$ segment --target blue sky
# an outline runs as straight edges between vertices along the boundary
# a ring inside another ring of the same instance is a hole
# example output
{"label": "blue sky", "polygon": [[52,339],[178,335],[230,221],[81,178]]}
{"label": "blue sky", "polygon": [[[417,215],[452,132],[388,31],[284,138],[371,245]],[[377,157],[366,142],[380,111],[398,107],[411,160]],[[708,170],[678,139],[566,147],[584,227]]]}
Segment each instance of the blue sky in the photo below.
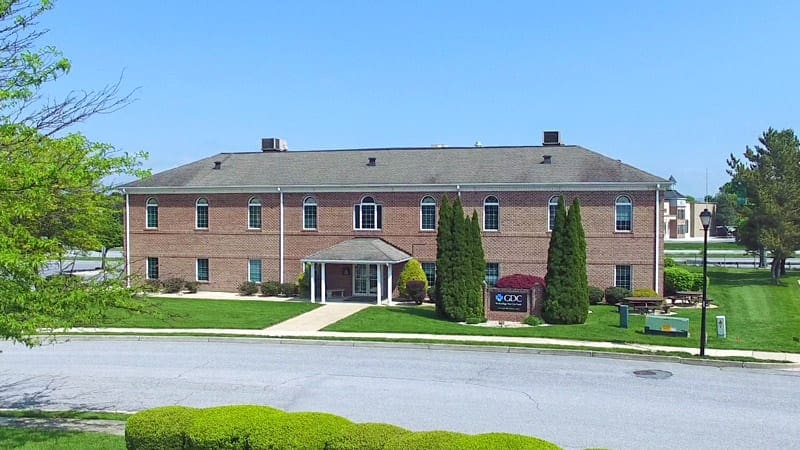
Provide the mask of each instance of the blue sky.
{"label": "blue sky", "polygon": [[74,128],[93,139],[114,144],[119,150],[150,152],[148,166],[156,172],[223,151],[257,151],[262,137],[282,137],[292,150],[340,148],[447,145],[539,145],[542,130],[561,130],[563,143],[581,145],[665,178],[674,175],[681,193],[702,197],[707,189],[713,194],[727,179],[725,160],[731,152],[740,155],[766,128],[795,128],[800,121],[800,103],[797,19],[800,15],[800,2],[682,1],[658,2],[628,1],[545,2],[523,1],[256,1],[222,2],[177,0],[122,2],[84,0],[59,2],[41,21],[50,31],[41,42],[57,46],[74,63],[72,72],[52,86],[53,95],[72,89],[95,89],[116,80],[124,70],[123,88],[138,88],[135,103],[113,114],[98,116]]}

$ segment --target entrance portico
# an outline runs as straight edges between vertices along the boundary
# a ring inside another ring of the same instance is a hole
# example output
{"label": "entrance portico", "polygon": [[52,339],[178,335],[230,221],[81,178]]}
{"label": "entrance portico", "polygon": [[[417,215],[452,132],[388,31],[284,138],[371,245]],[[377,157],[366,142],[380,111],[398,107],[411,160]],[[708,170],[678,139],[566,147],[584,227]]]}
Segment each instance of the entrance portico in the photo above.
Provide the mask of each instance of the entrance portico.
{"label": "entrance portico", "polygon": [[[317,269],[319,269],[320,295],[321,303],[326,303],[329,294],[343,294],[347,290],[354,296],[374,296],[379,306],[385,299],[388,305],[392,305],[393,277],[394,266],[410,260],[411,256],[405,252],[378,238],[354,238],[342,242],[308,256],[300,261],[304,264],[310,264],[310,295],[312,304],[316,302],[316,290]],[[329,267],[337,267],[342,272],[335,275],[339,285],[328,285]],[[342,275],[348,277],[350,282],[349,289],[342,285]]]}

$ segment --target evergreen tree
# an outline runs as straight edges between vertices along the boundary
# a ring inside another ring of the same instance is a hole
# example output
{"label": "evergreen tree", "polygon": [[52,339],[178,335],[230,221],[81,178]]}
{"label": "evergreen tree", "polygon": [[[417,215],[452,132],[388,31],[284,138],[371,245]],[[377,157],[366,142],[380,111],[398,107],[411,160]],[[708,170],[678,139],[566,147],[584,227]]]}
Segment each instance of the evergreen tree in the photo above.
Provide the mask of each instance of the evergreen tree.
{"label": "evergreen tree", "polygon": [[471,279],[472,283],[471,289],[472,295],[468,309],[468,317],[481,319],[485,319],[485,313],[483,293],[486,265],[485,257],[482,245],[482,241],[480,225],[480,219],[477,211],[473,211],[472,220],[468,220],[470,233],[472,275]]}
{"label": "evergreen tree", "polygon": [[546,297],[543,307],[542,315],[545,321],[551,323],[562,323],[564,298],[567,294],[566,289],[568,274],[567,267],[569,263],[566,247],[568,237],[567,216],[564,204],[563,197],[559,197],[554,225],[552,231],[548,251],[547,272],[545,277],[546,285]]}
{"label": "evergreen tree", "polygon": [[471,259],[471,251],[469,245],[469,228],[466,222],[462,205],[459,198],[455,198],[453,205],[451,221],[452,225],[451,246],[452,250],[451,269],[452,278],[450,279],[449,288],[445,293],[443,300],[446,316],[456,321],[465,321],[467,317],[467,301],[470,291],[470,282],[472,270]]}
{"label": "evergreen tree", "polygon": [[435,301],[437,314],[441,316],[446,316],[443,304],[443,300],[445,293],[448,289],[448,285],[451,279],[452,253],[452,209],[447,196],[443,196],[439,213],[439,219],[437,237],[437,256],[436,269],[437,275],[435,281]]}
{"label": "evergreen tree", "polygon": [[589,298],[589,290],[586,257],[586,244],[585,233],[582,224],[579,199],[575,198],[568,212],[567,221],[570,229],[571,239],[573,246],[573,263],[571,271],[573,275],[571,279],[574,284],[573,288],[574,294],[571,299],[570,312],[568,320],[569,323],[585,323],[588,316]]}

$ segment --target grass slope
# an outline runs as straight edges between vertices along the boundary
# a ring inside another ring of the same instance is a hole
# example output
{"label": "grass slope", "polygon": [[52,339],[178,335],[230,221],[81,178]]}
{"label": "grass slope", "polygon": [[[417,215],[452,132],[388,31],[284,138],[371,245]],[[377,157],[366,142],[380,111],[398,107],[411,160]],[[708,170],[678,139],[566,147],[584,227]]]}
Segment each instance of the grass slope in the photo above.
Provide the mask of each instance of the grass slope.
{"label": "grass slope", "polygon": [[124,437],[98,433],[62,431],[39,429],[0,427],[0,448],[4,449],[27,450],[61,450],[65,449],[96,450],[113,450],[118,449],[122,450],[126,449]]}

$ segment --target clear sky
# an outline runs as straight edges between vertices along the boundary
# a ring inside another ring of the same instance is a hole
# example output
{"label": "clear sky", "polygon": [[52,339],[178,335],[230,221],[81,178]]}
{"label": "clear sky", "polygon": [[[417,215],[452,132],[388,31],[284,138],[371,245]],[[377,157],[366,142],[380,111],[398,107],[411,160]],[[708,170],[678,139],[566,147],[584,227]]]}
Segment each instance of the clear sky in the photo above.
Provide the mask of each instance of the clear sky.
{"label": "clear sky", "polygon": [[563,143],[581,145],[665,178],[674,175],[680,192],[702,198],[707,188],[712,195],[727,179],[725,160],[731,152],[739,155],[768,128],[796,128],[800,122],[799,1],[786,1],[432,1],[159,1],[73,0],[60,2],[41,22],[51,30],[41,42],[56,45],[73,63],[73,71],[54,86],[53,92],[98,88],[118,79],[124,70],[123,88],[138,88],[135,103],[114,114],[98,116],[75,128],[94,140],[111,143],[121,150],[150,152],[148,166],[156,172],[223,151],[258,151],[261,137],[282,137],[292,150],[342,148],[447,145],[539,145],[543,130],[561,130]]}

